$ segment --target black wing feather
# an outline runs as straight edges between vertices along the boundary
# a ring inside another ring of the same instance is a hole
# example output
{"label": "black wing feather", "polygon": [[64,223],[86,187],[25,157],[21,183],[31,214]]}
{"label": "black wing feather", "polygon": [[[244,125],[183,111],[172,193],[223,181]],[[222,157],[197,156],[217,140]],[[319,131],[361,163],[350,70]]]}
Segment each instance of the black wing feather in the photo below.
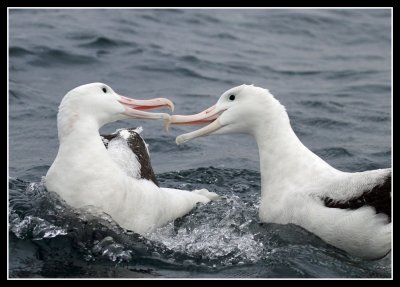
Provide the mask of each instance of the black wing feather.
{"label": "black wing feather", "polygon": [[[152,168],[151,163],[144,140],[141,137],[135,130],[134,128],[129,128],[131,129],[126,129],[129,131],[130,135],[127,141],[128,145],[134,154],[136,155],[141,166],[141,178],[153,181],[158,187],[159,185],[154,172]],[[109,141],[119,136],[119,133],[113,133],[115,134],[104,135],[100,135],[105,139]],[[108,147],[108,143],[103,141],[107,149]]]}
{"label": "black wing feather", "polygon": [[389,222],[391,222],[391,174],[386,176],[386,177],[383,183],[374,187],[374,188],[368,191],[363,192],[359,197],[355,198],[345,201],[335,201],[334,199],[327,197],[323,198],[324,203],[326,207],[332,208],[351,209],[357,209],[364,206],[369,206],[374,207],[377,213],[382,213],[387,215],[389,219]]}

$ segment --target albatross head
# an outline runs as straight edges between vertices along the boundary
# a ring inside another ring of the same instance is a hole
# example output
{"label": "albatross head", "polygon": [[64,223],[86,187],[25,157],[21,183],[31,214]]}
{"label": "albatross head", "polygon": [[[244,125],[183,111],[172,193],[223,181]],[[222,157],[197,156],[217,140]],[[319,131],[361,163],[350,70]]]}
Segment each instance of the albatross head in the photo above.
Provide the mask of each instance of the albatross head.
{"label": "albatross head", "polygon": [[86,120],[94,121],[99,128],[105,124],[115,121],[129,118],[144,119],[169,119],[169,115],[164,113],[155,113],[147,112],[146,110],[154,109],[163,107],[167,107],[173,110],[174,106],[170,100],[163,98],[159,98],[147,100],[137,100],[122,96],[116,93],[112,88],[105,84],[101,83],[93,83],[80,86],[68,92],[64,97],[60,105],[58,117],[59,125],[72,128],[75,122]]}
{"label": "albatross head", "polygon": [[216,104],[202,112],[194,115],[172,115],[168,124],[208,124],[207,126],[189,133],[178,136],[176,140],[176,144],[181,144],[195,138],[208,135],[220,134],[241,133],[254,134],[256,130],[262,128],[265,123],[261,118],[265,118],[265,115],[272,120],[275,116],[284,111],[284,107],[265,89],[251,85],[241,85],[230,89],[223,93]]}

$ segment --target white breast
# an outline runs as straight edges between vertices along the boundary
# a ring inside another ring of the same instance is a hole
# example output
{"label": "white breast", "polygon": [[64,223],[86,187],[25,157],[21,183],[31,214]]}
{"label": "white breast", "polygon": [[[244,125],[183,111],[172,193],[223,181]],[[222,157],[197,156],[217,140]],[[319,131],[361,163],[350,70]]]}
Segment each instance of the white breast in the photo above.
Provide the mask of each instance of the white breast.
{"label": "white breast", "polygon": [[136,155],[132,151],[129,147],[125,139],[118,137],[109,142],[107,151],[109,155],[116,164],[129,176],[136,179],[140,179],[140,172],[141,166]]}

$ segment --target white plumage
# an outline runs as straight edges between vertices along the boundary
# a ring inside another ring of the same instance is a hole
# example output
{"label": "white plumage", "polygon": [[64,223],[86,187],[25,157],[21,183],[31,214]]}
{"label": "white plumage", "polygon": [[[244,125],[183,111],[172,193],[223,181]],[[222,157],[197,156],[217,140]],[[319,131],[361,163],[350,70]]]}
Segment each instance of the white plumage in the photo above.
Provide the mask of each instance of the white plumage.
{"label": "white plumage", "polygon": [[[134,153],[128,145],[127,141],[130,136],[132,136],[130,132],[125,129],[115,131],[121,136],[119,136],[112,140],[108,142],[107,150],[109,155],[119,166],[126,174],[131,177],[136,179],[140,179],[141,172],[141,166],[136,154]],[[138,136],[142,129],[141,127],[135,131],[137,132],[132,134],[134,136]]]}
{"label": "white plumage", "polygon": [[[48,190],[56,192],[69,204],[76,208],[88,205],[97,206],[107,213],[123,227],[142,234],[153,230],[189,212],[198,202],[205,203],[218,197],[215,193],[202,190],[191,192],[176,189],[160,188],[150,181],[145,179],[138,179],[137,175],[138,162],[134,155],[129,153],[129,149],[121,148],[122,142],[111,143],[111,149],[107,151],[98,131],[101,126],[109,122],[121,119],[131,118],[166,119],[169,115],[144,112],[143,110],[173,104],[165,99],[157,99],[146,101],[136,101],[119,96],[108,86],[101,83],[94,83],[75,88],[65,95],[59,107],[58,120],[58,128],[60,145],[57,156],[46,176],[46,186]],[[127,159],[135,161],[129,163]]]}
{"label": "white plumage", "polygon": [[[334,168],[304,146],[292,130],[287,112],[268,90],[250,85],[241,85],[223,93],[216,105],[199,114],[191,116],[183,116],[175,115],[171,117],[171,123],[179,124],[202,123],[210,122],[209,125],[193,132],[178,136],[176,142],[180,144],[197,137],[213,134],[242,133],[250,134],[256,139],[259,150],[262,186],[259,216],[261,221],[282,224],[293,223],[301,226],[317,235],[327,242],[354,255],[368,259],[374,259],[386,255],[391,249],[391,241],[390,204],[390,190],[391,168],[353,173],[343,172]],[[374,203],[382,205],[385,212],[376,213]],[[375,197],[371,199],[372,190]]]}

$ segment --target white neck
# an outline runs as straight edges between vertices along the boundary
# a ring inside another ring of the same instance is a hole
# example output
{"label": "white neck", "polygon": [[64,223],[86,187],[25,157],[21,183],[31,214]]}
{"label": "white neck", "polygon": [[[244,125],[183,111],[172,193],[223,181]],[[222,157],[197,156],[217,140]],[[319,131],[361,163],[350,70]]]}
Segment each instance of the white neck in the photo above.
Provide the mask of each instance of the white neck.
{"label": "white neck", "polygon": [[60,148],[65,145],[78,146],[84,145],[88,140],[91,141],[89,145],[93,144],[93,141],[101,143],[101,139],[98,131],[100,127],[99,126],[98,122],[93,119],[89,118],[83,119],[76,115],[69,119],[65,123],[65,121],[59,119],[59,123],[58,128],[59,134]]}
{"label": "white neck", "polygon": [[[96,120],[89,118],[72,119],[72,123],[67,117],[59,117],[58,121],[59,131],[59,139],[60,143],[57,156],[46,176],[46,186],[51,191],[55,191],[61,195],[68,203],[74,206],[80,206],[90,204],[94,204],[103,199],[108,193],[111,188],[107,179],[109,174],[112,174],[114,178],[122,178],[124,174],[115,162],[109,156],[98,131],[99,126]],[[101,187],[102,193],[99,188],[92,187]]]}
{"label": "white neck", "polygon": [[[289,119],[284,107],[279,104],[275,108],[272,117],[270,113],[264,113],[259,120],[259,124],[253,132],[258,145],[260,158],[260,166],[262,185],[262,198],[269,197],[280,196],[285,190],[301,190],[310,185],[340,172],[332,167],[302,144],[291,127]],[[315,178],[317,174],[319,178]]]}
{"label": "white neck", "polygon": [[[63,165],[69,172],[78,171],[82,175],[88,173],[92,173],[92,169],[103,169],[112,162],[102,141],[99,132],[100,125],[96,119],[83,115],[73,114],[69,114],[65,117],[61,112],[58,119],[59,143],[59,150],[57,156],[57,163]],[[82,166],[78,169],[69,170],[70,165],[80,165]]]}

